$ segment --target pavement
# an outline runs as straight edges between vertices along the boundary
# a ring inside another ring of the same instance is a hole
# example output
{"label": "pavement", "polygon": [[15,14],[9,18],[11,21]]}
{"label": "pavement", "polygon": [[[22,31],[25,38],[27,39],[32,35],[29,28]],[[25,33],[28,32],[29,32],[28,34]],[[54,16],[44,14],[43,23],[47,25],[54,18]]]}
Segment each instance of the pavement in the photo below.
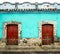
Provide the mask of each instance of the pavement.
{"label": "pavement", "polygon": [[0,48],[0,52],[42,52],[47,51],[48,52],[52,51],[52,52],[56,51],[59,52],[60,50],[60,46],[56,46],[58,47],[48,45],[46,46],[39,46],[41,47],[37,46],[17,46],[11,45],[13,46],[8,45],[10,46],[5,46],[5,48]]}

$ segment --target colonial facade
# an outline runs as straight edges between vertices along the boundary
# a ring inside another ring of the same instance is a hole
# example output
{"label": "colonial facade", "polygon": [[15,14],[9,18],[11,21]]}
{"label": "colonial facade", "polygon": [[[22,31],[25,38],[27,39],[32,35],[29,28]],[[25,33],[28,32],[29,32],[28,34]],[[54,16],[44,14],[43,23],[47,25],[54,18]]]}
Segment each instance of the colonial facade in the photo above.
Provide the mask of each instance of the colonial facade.
{"label": "colonial facade", "polygon": [[56,3],[52,3],[54,4],[45,2],[43,3],[36,3],[38,2],[34,3],[25,2],[23,3],[17,3],[13,4],[8,2],[3,2],[5,3],[0,4],[0,40],[1,38],[0,43],[1,41],[0,47],[5,48],[10,45],[11,45],[12,48],[12,45],[19,47],[22,46],[28,46],[28,47],[32,46],[36,46],[36,45],[40,47],[44,45],[44,46],[48,46],[46,45],[52,46],[52,45],[56,47],[56,43],[58,46],[60,43],[59,44],[60,38],[60,4]]}

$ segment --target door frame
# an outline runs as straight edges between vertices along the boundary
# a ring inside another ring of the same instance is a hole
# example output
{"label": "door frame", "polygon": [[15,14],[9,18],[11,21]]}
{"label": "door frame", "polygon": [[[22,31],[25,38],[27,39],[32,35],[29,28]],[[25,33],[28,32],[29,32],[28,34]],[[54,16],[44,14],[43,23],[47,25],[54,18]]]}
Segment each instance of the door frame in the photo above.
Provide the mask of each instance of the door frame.
{"label": "door frame", "polygon": [[57,24],[56,21],[44,20],[46,21],[43,21],[39,22],[39,37],[41,40],[41,45],[42,43],[42,25],[45,24],[52,24],[53,26],[53,32],[54,42],[56,40],[57,36],[57,30],[56,32],[57,28]]}
{"label": "door frame", "polygon": [[7,40],[7,26],[5,25],[12,24],[17,24],[18,26],[18,46],[20,42],[19,41],[21,38],[21,22],[11,21],[7,22],[4,23],[3,32],[3,41],[4,39],[6,44]]}

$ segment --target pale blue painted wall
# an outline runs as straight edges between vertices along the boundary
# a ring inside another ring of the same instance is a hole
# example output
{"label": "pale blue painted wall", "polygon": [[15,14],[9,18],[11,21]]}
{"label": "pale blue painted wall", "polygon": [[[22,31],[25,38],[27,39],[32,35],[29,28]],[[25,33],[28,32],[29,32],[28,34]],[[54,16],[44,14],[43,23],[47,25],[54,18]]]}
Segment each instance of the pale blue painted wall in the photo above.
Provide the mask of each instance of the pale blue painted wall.
{"label": "pale blue painted wall", "polygon": [[23,23],[22,24],[22,38],[38,38],[39,37],[38,34],[38,23],[43,20],[52,20],[57,22],[57,36],[60,37],[60,14],[55,13],[51,14],[51,13],[46,14],[48,13],[43,13],[31,14],[33,13],[27,14],[15,13],[16,14],[11,13],[7,14],[9,13],[2,14],[4,13],[0,13],[0,37],[1,39],[3,35],[2,30],[3,32],[3,24],[4,22],[15,21]]}

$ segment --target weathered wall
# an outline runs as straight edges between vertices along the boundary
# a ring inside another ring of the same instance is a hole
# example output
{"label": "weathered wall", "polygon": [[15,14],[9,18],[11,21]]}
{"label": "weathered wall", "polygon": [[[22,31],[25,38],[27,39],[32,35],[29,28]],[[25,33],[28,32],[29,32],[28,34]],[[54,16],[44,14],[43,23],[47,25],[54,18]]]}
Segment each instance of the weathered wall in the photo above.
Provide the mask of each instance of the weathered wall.
{"label": "weathered wall", "polygon": [[0,38],[4,37],[3,36],[3,24],[4,22],[15,21],[23,23],[22,24],[22,38],[38,38],[39,36],[39,32],[38,34],[39,30],[39,22],[46,20],[50,20],[58,22],[57,23],[57,36],[60,37],[60,12],[59,14],[57,13],[51,13],[53,14],[49,13],[43,13],[45,12],[41,13],[36,13],[38,14],[29,13],[31,14],[27,13],[29,14],[24,13],[26,14],[20,13],[0,13]]}

